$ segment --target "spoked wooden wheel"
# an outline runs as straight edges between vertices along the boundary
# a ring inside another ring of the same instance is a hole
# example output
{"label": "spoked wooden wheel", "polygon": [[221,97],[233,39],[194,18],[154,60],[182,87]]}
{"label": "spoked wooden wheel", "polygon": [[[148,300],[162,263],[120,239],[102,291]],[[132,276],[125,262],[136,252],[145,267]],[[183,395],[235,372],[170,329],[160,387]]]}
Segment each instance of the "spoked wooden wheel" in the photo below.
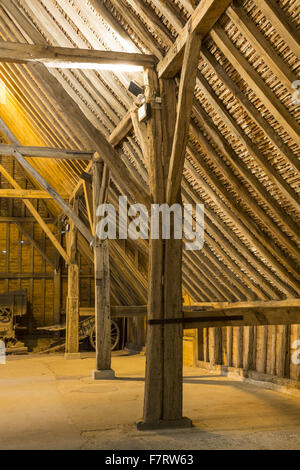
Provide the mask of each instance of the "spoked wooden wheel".
{"label": "spoked wooden wheel", "polygon": [[[112,319],[111,324],[111,349],[114,350],[117,346],[119,342],[120,338],[120,330],[118,324],[114,321]],[[94,350],[96,350],[96,329],[95,324],[89,336],[90,343]]]}

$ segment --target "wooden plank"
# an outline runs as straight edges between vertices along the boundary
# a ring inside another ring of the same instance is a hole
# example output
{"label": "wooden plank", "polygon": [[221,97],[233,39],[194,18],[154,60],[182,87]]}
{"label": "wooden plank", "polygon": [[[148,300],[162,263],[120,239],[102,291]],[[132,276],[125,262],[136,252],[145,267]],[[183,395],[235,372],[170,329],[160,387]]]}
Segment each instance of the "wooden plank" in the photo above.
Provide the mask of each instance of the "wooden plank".
{"label": "wooden plank", "polygon": [[88,152],[76,150],[60,149],[51,148],[45,147],[27,146],[15,145],[4,144],[0,144],[0,155],[10,156],[14,156],[14,151],[18,151],[23,155],[27,157],[47,158],[60,159],[88,161],[92,159],[94,152],[90,151]]}
{"label": "wooden plank", "polygon": [[181,67],[183,59],[184,50],[188,41],[190,34],[197,33],[203,38],[207,34],[227,8],[231,1],[232,0],[202,0],[195,10],[192,16],[180,33],[177,39],[165,57],[159,63],[157,67],[159,78],[172,78],[177,74]]}
{"label": "wooden plank", "polygon": [[177,116],[169,170],[166,192],[167,204],[172,205],[176,198],[181,187],[182,175],[183,171],[186,147],[188,139],[188,131],[190,123],[192,107],[194,99],[194,92],[200,52],[201,42],[201,37],[196,31],[189,36],[186,45],[180,83],[177,112]]}
{"label": "wooden plank", "polygon": [[[69,259],[66,252],[51,231],[43,220],[42,218],[30,201],[24,199],[24,203],[35,219],[37,221],[53,244],[67,263],[68,263]],[[22,189],[14,179],[10,175],[2,165],[0,165],[0,171],[14,188],[19,190]]]}
{"label": "wooden plank", "polygon": [[22,189],[0,189],[0,198],[12,198],[33,199],[52,199],[52,195],[51,197],[47,192],[40,190],[36,190],[28,189],[30,190]]}
{"label": "wooden plank", "polygon": [[133,53],[109,51],[60,47],[45,46],[38,44],[26,44],[7,42],[1,42],[0,47],[0,61],[11,63],[43,63],[46,67],[69,68],[80,68],[84,69],[91,68],[99,68],[108,70],[123,66],[125,71],[125,66],[144,67],[150,68],[155,66],[157,62],[156,56],[150,55]]}

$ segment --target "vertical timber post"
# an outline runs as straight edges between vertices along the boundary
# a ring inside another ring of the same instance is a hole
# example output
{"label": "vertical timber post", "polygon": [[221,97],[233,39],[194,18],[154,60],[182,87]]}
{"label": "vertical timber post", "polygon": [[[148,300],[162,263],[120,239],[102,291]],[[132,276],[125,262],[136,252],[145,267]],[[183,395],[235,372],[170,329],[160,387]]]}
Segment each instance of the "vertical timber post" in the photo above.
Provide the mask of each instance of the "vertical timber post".
{"label": "vertical timber post", "polygon": [[106,171],[103,162],[94,160],[93,165],[93,196],[94,228],[95,237],[94,246],[95,293],[95,316],[96,338],[96,368],[93,372],[93,378],[96,380],[106,380],[114,378],[115,374],[111,367],[111,323],[110,300],[110,278],[109,251],[108,240],[99,240],[96,233],[96,222],[97,218],[96,214],[99,204],[104,203],[106,198],[107,188],[103,186],[108,184],[109,178],[106,177],[107,169]]}
{"label": "vertical timber post", "polygon": [[[58,325],[61,321],[60,317],[61,315],[61,278],[61,257],[58,251],[55,249],[55,264],[54,278],[53,280],[54,284],[54,288],[53,311],[53,323]],[[57,238],[61,244],[61,225],[60,220],[57,225],[56,231],[57,233]]]}
{"label": "vertical timber post", "polygon": [[[67,234],[67,250],[70,261],[68,267],[68,289],[66,311],[66,342],[65,359],[76,359],[80,358],[79,347],[79,269],[77,255],[77,231],[72,221],[70,221],[70,228]],[[76,200],[75,205],[79,202]],[[73,210],[77,210],[75,206]]]}
{"label": "vertical timber post", "polygon": [[[171,217],[171,240],[162,240],[162,223],[160,219],[160,234],[159,239],[150,239],[149,286],[147,325],[146,360],[146,375],[144,409],[143,420],[137,423],[137,429],[142,430],[169,427],[191,427],[191,420],[182,417],[183,375],[183,323],[166,324],[163,320],[182,317],[182,240],[174,239],[173,221]],[[176,97],[175,80],[159,80],[154,70],[147,70],[145,75],[146,81],[146,93],[147,101],[151,103],[152,115],[147,124],[148,142],[149,172],[151,199],[152,204],[163,204],[167,202],[166,186],[176,119]],[[181,203],[181,192],[179,191],[176,202]],[[150,320],[161,320],[159,324],[150,324]]]}

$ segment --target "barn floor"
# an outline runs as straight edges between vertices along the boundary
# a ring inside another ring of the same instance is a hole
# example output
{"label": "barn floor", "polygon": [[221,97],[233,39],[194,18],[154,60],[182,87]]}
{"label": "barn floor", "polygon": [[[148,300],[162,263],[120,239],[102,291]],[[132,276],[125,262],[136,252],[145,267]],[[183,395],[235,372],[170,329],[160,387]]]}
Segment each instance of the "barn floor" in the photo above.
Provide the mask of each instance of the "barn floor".
{"label": "barn floor", "polygon": [[185,367],[184,404],[184,414],[193,419],[194,428],[182,431],[138,432],[133,423],[142,416],[143,389],[144,385],[143,376],[145,358],[139,355],[131,356],[118,351],[113,358],[113,366],[118,378],[113,381],[94,382],[90,376],[95,362],[91,354],[80,360],[66,361],[62,355],[16,357],[9,358],[6,365],[0,365],[0,399],[1,403],[0,424],[0,449],[162,449],[300,449],[300,398],[265,389],[255,385],[243,383],[230,378],[218,376],[197,368]]}

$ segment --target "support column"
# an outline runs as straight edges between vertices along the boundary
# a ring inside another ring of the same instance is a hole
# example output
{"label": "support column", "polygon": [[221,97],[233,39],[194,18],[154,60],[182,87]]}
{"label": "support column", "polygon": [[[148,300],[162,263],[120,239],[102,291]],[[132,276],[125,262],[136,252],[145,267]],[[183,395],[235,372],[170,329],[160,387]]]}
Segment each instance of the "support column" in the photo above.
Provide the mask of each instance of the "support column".
{"label": "support column", "polygon": [[[53,283],[54,281],[54,289],[53,310],[53,323],[58,325],[61,321],[61,257],[59,252],[55,249],[55,269]],[[57,234],[57,238],[61,244],[61,224],[59,221],[56,230]]]}
{"label": "support column", "polygon": [[96,212],[99,204],[105,203],[109,178],[102,162],[94,161],[93,166],[93,193],[94,231],[95,235],[94,252],[95,286],[95,314],[96,336],[96,370],[93,371],[93,378],[96,380],[106,379],[106,380],[114,378],[115,374],[111,367],[111,323],[110,300],[110,277],[109,254],[109,249],[108,240],[101,241],[97,238],[96,229]]}
{"label": "support column", "polygon": [[[147,326],[146,359],[146,375],[144,409],[143,420],[137,423],[137,429],[142,430],[175,427],[191,427],[190,419],[182,417],[183,377],[183,359],[182,355],[183,341],[183,323],[176,323],[176,319],[182,318],[182,240],[175,240],[173,227],[174,221],[171,215],[170,240],[162,240],[162,221],[160,221],[160,232],[159,239],[150,239],[149,284]],[[167,182],[176,118],[176,93],[174,80],[162,80],[158,82],[155,71],[149,70],[146,75],[147,99],[151,104],[152,110],[152,118],[147,122],[148,142],[148,155],[151,199],[154,204],[163,204],[167,202]],[[181,193],[179,189],[175,202],[181,203]],[[175,323],[168,323],[165,321],[173,319]]]}
{"label": "support column", "polygon": [[70,223],[70,229],[67,235],[67,250],[70,261],[68,268],[68,290],[66,310],[66,342],[65,359],[76,359],[80,358],[79,347],[79,269],[77,257],[77,231],[72,221]]}

